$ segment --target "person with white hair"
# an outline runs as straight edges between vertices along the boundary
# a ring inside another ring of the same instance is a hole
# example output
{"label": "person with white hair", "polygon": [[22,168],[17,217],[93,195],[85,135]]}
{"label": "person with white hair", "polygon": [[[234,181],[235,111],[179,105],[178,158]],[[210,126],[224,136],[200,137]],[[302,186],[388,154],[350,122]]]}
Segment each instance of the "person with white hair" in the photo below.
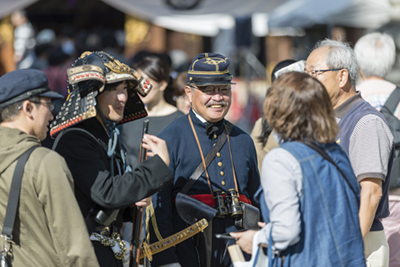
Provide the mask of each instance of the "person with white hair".
{"label": "person with white hair", "polygon": [[[384,79],[391,70],[395,62],[396,50],[393,38],[389,35],[384,33],[374,32],[375,33],[370,33],[363,36],[358,40],[354,48],[358,62],[360,75],[363,81],[357,85],[357,91],[361,92],[362,97],[374,107],[378,110],[380,110],[389,96],[395,89],[396,85]],[[400,114],[397,109],[394,114],[400,119]]]}
{"label": "person with white hair", "polygon": [[305,72],[315,77],[326,87],[336,114],[336,120],[339,126],[339,132],[336,141],[347,153],[354,171],[361,187],[359,217],[362,236],[364,240],[365,255],[367,260],[367,266],[388,266],[389,250],[381,220],[389,215],[388,200],[388,192],[390,181],[390,172],[393,159],[393,136],[382,114],[365,101],[355,89],[355,85],[358,72],[358,66],[355,53],[347,43],[327,39],[318,43],[307,59],[306,63]]}
{"label": "person with white hair", "polygon": [[[363,98],[379,111],[395,89],[396,85],[384,79],[385,78],[395,62],[396,48],[392,37],[386,34],[376,32],[365,35],[359,39],[355,46],[355,51],[359,65],[360,72],[363,82],[357,86],[357,90],[360,91]],[[389,207],[390,215],[382,220],[387,241],[389,245],[389,266],[400,266],[400,189],[393,182],[399,178],[392,172],[391,183],[389,190]],[[400,119],[399,104],[393,114]]]}

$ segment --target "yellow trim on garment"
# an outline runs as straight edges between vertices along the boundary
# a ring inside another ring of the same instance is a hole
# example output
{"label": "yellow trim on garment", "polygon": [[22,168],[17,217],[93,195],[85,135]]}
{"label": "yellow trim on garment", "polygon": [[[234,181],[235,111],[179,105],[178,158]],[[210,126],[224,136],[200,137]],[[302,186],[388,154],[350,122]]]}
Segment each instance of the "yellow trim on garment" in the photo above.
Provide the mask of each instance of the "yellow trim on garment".
{"label": "yellow trim on garment", "polygon": [[151,220],[153,227],[154,231],[156,236],[159,241],[163,240],[163,238],[160,233],[158,227],[155,216],[155,212],[152,201],[151,201],[150,205],[146,208],[146,229],[147,235],[146,237],[147,243],[150,243],[150,237],[149,224],[150,218],[151,216]]}
{"label": "yellow trim on garment", "polygon": [[188,71],[188,74],[192,74],[205,75],[216,75],[225,74],[229,73],[229,70],[224,70],[226,71]]}

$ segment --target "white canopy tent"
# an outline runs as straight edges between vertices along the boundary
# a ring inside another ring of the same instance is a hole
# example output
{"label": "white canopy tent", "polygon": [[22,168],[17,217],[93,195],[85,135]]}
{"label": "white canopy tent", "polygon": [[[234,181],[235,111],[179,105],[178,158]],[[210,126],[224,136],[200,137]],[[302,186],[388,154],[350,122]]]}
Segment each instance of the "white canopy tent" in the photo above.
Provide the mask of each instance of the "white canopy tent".
{"label": "white canopy tent", "polygon": [[39,0],[0,0],[0,19],[1,19],[15,11],[21,9],[23,9],[28,6]]}
{"label": "white canopy tent", "polygon": [[177,10],[167,5],[165,0],[101,0],[109,5],[121,11],[168,29],[183,32],[196,34],[206,36],[216,36],[220,29],[230,29],[235,27],[235,17],[250,16],[255,13],[267,13],[288,0],[201,0],[195,8],[187,10]]}
{"label": "white canopy tent", "polygon": [[269,27],[274,28],[286,27],[307,28],[317,24],[326,24],[375,29],[389,22],[390,18],[390,10],[391,6],[388,0],[334,0],[291,0],[284,3],[269,13]]}

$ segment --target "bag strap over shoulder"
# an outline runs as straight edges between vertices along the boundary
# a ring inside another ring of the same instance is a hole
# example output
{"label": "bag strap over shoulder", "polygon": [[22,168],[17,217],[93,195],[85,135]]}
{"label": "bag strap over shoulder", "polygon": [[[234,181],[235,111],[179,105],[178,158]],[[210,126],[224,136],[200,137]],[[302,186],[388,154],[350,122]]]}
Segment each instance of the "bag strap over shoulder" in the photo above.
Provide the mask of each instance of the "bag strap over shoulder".
{"label": "bag strap over shoulder", "polygon": [[12,179],[8,202],[3,226],[2,235],[6,236],[10,239],[12,239],[12,233],[14,226],[15,219],[18,205],[22,181],[24,170],[25,165],[29,157],[33,150],[39,146],[35,146],[30,148],[21,155],[18,159],[14,173]]}
{"label": "bag strap over shoulder", "polygon": [[88,131],[80,128],[72,127],[74,128],[70,128],[66,129],[59,134],[55,140],[53,146],[52,145],[52,150],[55,150],[62,136],[71,131],[76,131],[84,133],[91,137],[93,139],[100,144],[100,145],[107,153],[108,148],[106,144],[100,139],[96,137]]}
{"label": "bag strap over shoulder", "polygon": [[335,166],[340,173],[344,178],[349,187],[353,192],[357,199],[357,194],[356,192],[351,185],[348,179],[341,169],[339,167],[327,153],[322,149],[318,146],[312,142],[304,140],[305,141],[299,141],[302,143],[306,145],[317,152],[325,159]]}
{"label": "bag strap over shoulder", "polygon": [[[220,137],[217,141],[215,146],[212,148],[205,158],[205,162],[207,168],[208,167],[215,157],[217,152],[221,149],[227,140],[227,134],[228,136],[233,128],[233,124],[227,121],[226,124],[226,131],[223,132]],[[199,165],[190,177],[180,192],[184,194],[186,194],[199,178],[201,175],[205,170],[203,163],[201,162]]]}
{"label": "bag strap over shoulder", "polygon": [[391,94],[386,101],[384,105],[387,109],[391,111],[391,113],[395,113],[394,112],[400,101],[400,87],[396,87],[396,88]]}

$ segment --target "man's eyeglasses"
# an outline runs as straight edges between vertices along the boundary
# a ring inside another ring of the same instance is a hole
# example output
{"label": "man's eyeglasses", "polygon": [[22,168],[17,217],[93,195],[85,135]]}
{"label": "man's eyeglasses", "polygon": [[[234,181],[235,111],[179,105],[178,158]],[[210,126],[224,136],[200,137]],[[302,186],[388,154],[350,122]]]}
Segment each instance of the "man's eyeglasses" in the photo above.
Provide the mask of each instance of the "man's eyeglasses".
{"label": "man's eyeglasses", "polygon": [[321,74],[329,71],[338,71],[342,69],[327,69],[325,70],[312,70],[310,71],[304,70],[304,72],[315,77],[316,77]]}
{"label": "man's eyeglasses", "polygon": [[[54,103],[50,102],[46,102],[36,101],[28,100],[31,102],[37,104],[44,105],[49,108],[50,112],[52,112],[53,111],[55,107]],[[22,107],[22,103],[18,108],[19,111]]]}
{"label": "man's eyeglasses", "polygon": [[231,86],[229,85],[225,86],[210,86],[192,87],[193,88],[198,89],[198,90],[207,95],[212,95],[218,93],[222,95],[228,95],[231,91]]}

